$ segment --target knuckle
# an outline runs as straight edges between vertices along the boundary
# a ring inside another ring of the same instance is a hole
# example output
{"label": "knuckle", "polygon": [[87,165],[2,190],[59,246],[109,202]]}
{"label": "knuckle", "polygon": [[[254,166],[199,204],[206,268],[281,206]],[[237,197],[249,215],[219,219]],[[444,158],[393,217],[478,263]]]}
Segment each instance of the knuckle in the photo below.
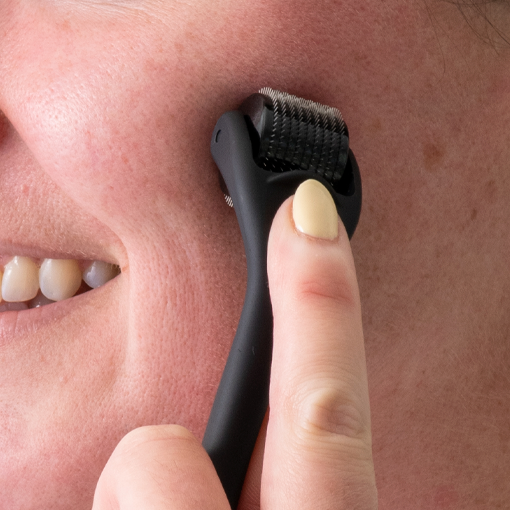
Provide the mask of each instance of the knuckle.
{"label": "knuckle", "polygon": [[331,304],[332,306],[350,309],[358,307],[359,300],[354,276],[345,263],[327,264],[318,263],[312,264],[306,270],[301,273],[301,277],[297,281],[296,295],[298,299],[303,299],[323,302]]}
{"label": "knuckle", "polygon": [[301,395],[297,394],[293,402],[293,410],[295,430],[298,440],[313,446],[319,446],[323,444],[327,447],[335,446],[343,447],[360,442],[371,448],[369,417],[364,415],[362,411],[363,406],[348,388],[337,385],[327,386],[305,391]]}

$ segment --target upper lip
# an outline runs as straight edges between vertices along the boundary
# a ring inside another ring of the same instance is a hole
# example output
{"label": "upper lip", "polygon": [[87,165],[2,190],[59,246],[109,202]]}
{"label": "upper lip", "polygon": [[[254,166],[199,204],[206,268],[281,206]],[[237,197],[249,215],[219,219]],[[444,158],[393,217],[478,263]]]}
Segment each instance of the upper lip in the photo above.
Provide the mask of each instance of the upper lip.
{"label": "upper lip", "polygon": [[[55,258],[62,258],[82,260],[100,260],[124,267],[127,265],[127,256],[125,248],[117,235],[106,225],[74,204],[69,204],[66,199],[56,196],[41,199],[40,195],[27,200],[13,198],[4,188],[0,193],[0,254],[3,259],[10,256],[26,256],[34,259]],[[53,207],[62,204],[62,208]],[[30,194],[35,192],[30,188]],[[19,190],[14,190],[10,193],[15,193]],[[0,174],[0,187],[2,179]]]}
{"label": "upper lip", "polygon": [[99,260],[119,265],[125,265],[124,254],[100,244],[97,244],[93,241],[84,246],[80,246],[81,243],[73,242],[72,246],[67,247],[62,245],[59,248],[49,247],[48,248],[20,242],[6,241],[0,238],[0,266],[3,259],[5,261],[14,256],[25,256],[36,260],[47,259],[58,259],[95,260]]}
{"label": "upper lip", "polygon": [[96,217],[94,209],[87,207],[87,203],[79,204],[71,197],[72,182],[63,182],[71,186],[70,190],[63,189],[58,180],[58,172],[53,175],[45,171],[13,126],[8,126],[5,138],[0,141],[0,257],[4,258],[17,255],[30,257],[35,259],[54,258],[68,258],[80,260],[101,260],[125,267],[128,261],[125,248],[119,237],[100,219]]}
{"label": "upper lip", "polygon": [[119,237],[104,223],[94,216],[94,210],[88,211],[75,202],[41,170],[21,167],[16,178],[14,168],[3,168],[2,152],[0,149],[0,257],[18,256],[27,256],[35,259],[54,258],[67,258],[81,260],[103,260],[123,267],[127,265],[127,256],[125,248]]}

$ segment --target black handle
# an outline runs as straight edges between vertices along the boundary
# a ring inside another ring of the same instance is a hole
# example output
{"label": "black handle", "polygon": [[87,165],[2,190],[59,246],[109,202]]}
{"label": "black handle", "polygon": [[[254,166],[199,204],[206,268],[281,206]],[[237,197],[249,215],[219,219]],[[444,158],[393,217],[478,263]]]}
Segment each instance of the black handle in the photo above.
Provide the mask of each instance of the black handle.
{"label": "black handle", "polygon": [[247,259],[248,279],[245,300],[238,327],[211,412],[203,440],[203,445],[210,456],[222,483],[232,509],[236,509],[254,446],[268,406],[269,383],[272,352],[273,322],[267,275],[267,242],[273,218],[283,201],[294,193],[300,183],[310,178],[316,178],[329,189],[335,201],[339,213],[350,237],[355,230],[361,207],[361,182],[357,165],[353,155],[349,151],[348,178],[345,195],[340,195],[321,177],[304,170],[298,170],[281,173],[272,173],[257,166],[253,160],[251,139],[243,114],[238,111],[224,113],[216,125],[211,142],[211,152],[219,168],[233,202],[243,239]]}

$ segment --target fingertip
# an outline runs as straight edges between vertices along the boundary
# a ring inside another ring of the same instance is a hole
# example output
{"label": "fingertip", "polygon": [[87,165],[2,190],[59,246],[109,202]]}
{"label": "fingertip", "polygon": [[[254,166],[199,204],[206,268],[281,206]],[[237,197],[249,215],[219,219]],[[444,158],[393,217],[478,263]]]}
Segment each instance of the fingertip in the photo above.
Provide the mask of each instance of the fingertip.
{"label": "fingertip", "polygon": [[330,244],[337,244],[350,251],[350,244],[348,236],[333,199],[327,188],[315,179],[309,179],[299,185],[295,194],[284,201],[278,210],[273,220],[269,238],[269,252],[273,249],[278,240],[283,236],[296,236],[318,246],[326,246]]}
{"label": "fingertip", "polygon": [[141,448],[150,443],[161,441],[165,441],[177,443],[178,442],[193,444],[200,444],[193,434],[187,429],[181,426],[172,424],[170,425],[144,426],[132,430],[125,435],[120,441],[112,454],[112,458],[119,456],[127,455],[134,450]]}
{"label": "fingertip", "polygon": [[332,241],[338,237],[339,230],[338,225],[338,215],[335,203],[331,195],[325,186],[315,179],[308,179],[299,185],[294,196],[292,207],[292,215],[295,227],[300,232],[311,237]]}
{"label": "fingertip", "polygon": [[[332,199],[325,187],[311,178],[303,184],[311,182],[319,184],[319,188],[312,183],[310,196],[327,194],[326,205],[320,206],[327,211],[316,211],[308,204],[303,208],[298,202],[309,201],[310,197],[302,197],[308,193],[305,186],[300,193],[288,198],[281,206],[274,218],[268,242],[268,273],[271,296],[279,296],[273,302],[273,306],[278,306],[282,298],[300,295],[321,296],[329,297],[351,307],[359,307],[359,294],[353,257],[348,236],[344,226],[338,215]],[[325,226],[323,232],[329,232],[332,236],[320,237],[306,232],[320,233],[321,228],[314,224],[324,215],[328,216],[329,226]],[[314,217],[311,221],[312,226],[302,226],[307,222],[302,218],[307,211]],[[333,230],[331,224],[333,215],[336,226]],[[301,223],[301,228],[295,222],[296,216]],[[330,211],[333,203],[334,211]]]}
{"label": "fingertip", "polygon": [[204,507],[220,510],[228,509],[228,502],[211,460],[196,437],[188,430],[183,427],[175,425],[142,426],[129,432],[118,444],[107,463],[99,479],[94,496],[94,510],[119,509],[128,510],[149,507],[156,510],[174,508],[190,508],[190,503],[199,508]]}

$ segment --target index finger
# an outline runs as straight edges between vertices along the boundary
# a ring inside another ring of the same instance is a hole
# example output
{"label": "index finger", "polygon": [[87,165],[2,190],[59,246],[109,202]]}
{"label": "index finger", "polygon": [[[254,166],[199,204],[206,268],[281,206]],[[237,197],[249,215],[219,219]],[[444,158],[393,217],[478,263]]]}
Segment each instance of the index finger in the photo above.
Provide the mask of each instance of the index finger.
{"label": "index finger", "polygon": [[[284,203],[274,220],[269,243],[268,270],[274,317],[274,344],[270,396],[270,411],[262,483],[262,506],[267,509],[354,509],[372,510],[378,507],[372,458],[368,388],[359,298],[354,265],[347,235],[338,219],[335,206],[326,189],[316,181],[306,181],[298,190],[295,197]],[[315,231],[313,225],[307,227],[307,216],[329,215],[329,221],[339,226],[336,235]],[[306,233],[297,231],[296,222],[303,222],[302,228]]]}

